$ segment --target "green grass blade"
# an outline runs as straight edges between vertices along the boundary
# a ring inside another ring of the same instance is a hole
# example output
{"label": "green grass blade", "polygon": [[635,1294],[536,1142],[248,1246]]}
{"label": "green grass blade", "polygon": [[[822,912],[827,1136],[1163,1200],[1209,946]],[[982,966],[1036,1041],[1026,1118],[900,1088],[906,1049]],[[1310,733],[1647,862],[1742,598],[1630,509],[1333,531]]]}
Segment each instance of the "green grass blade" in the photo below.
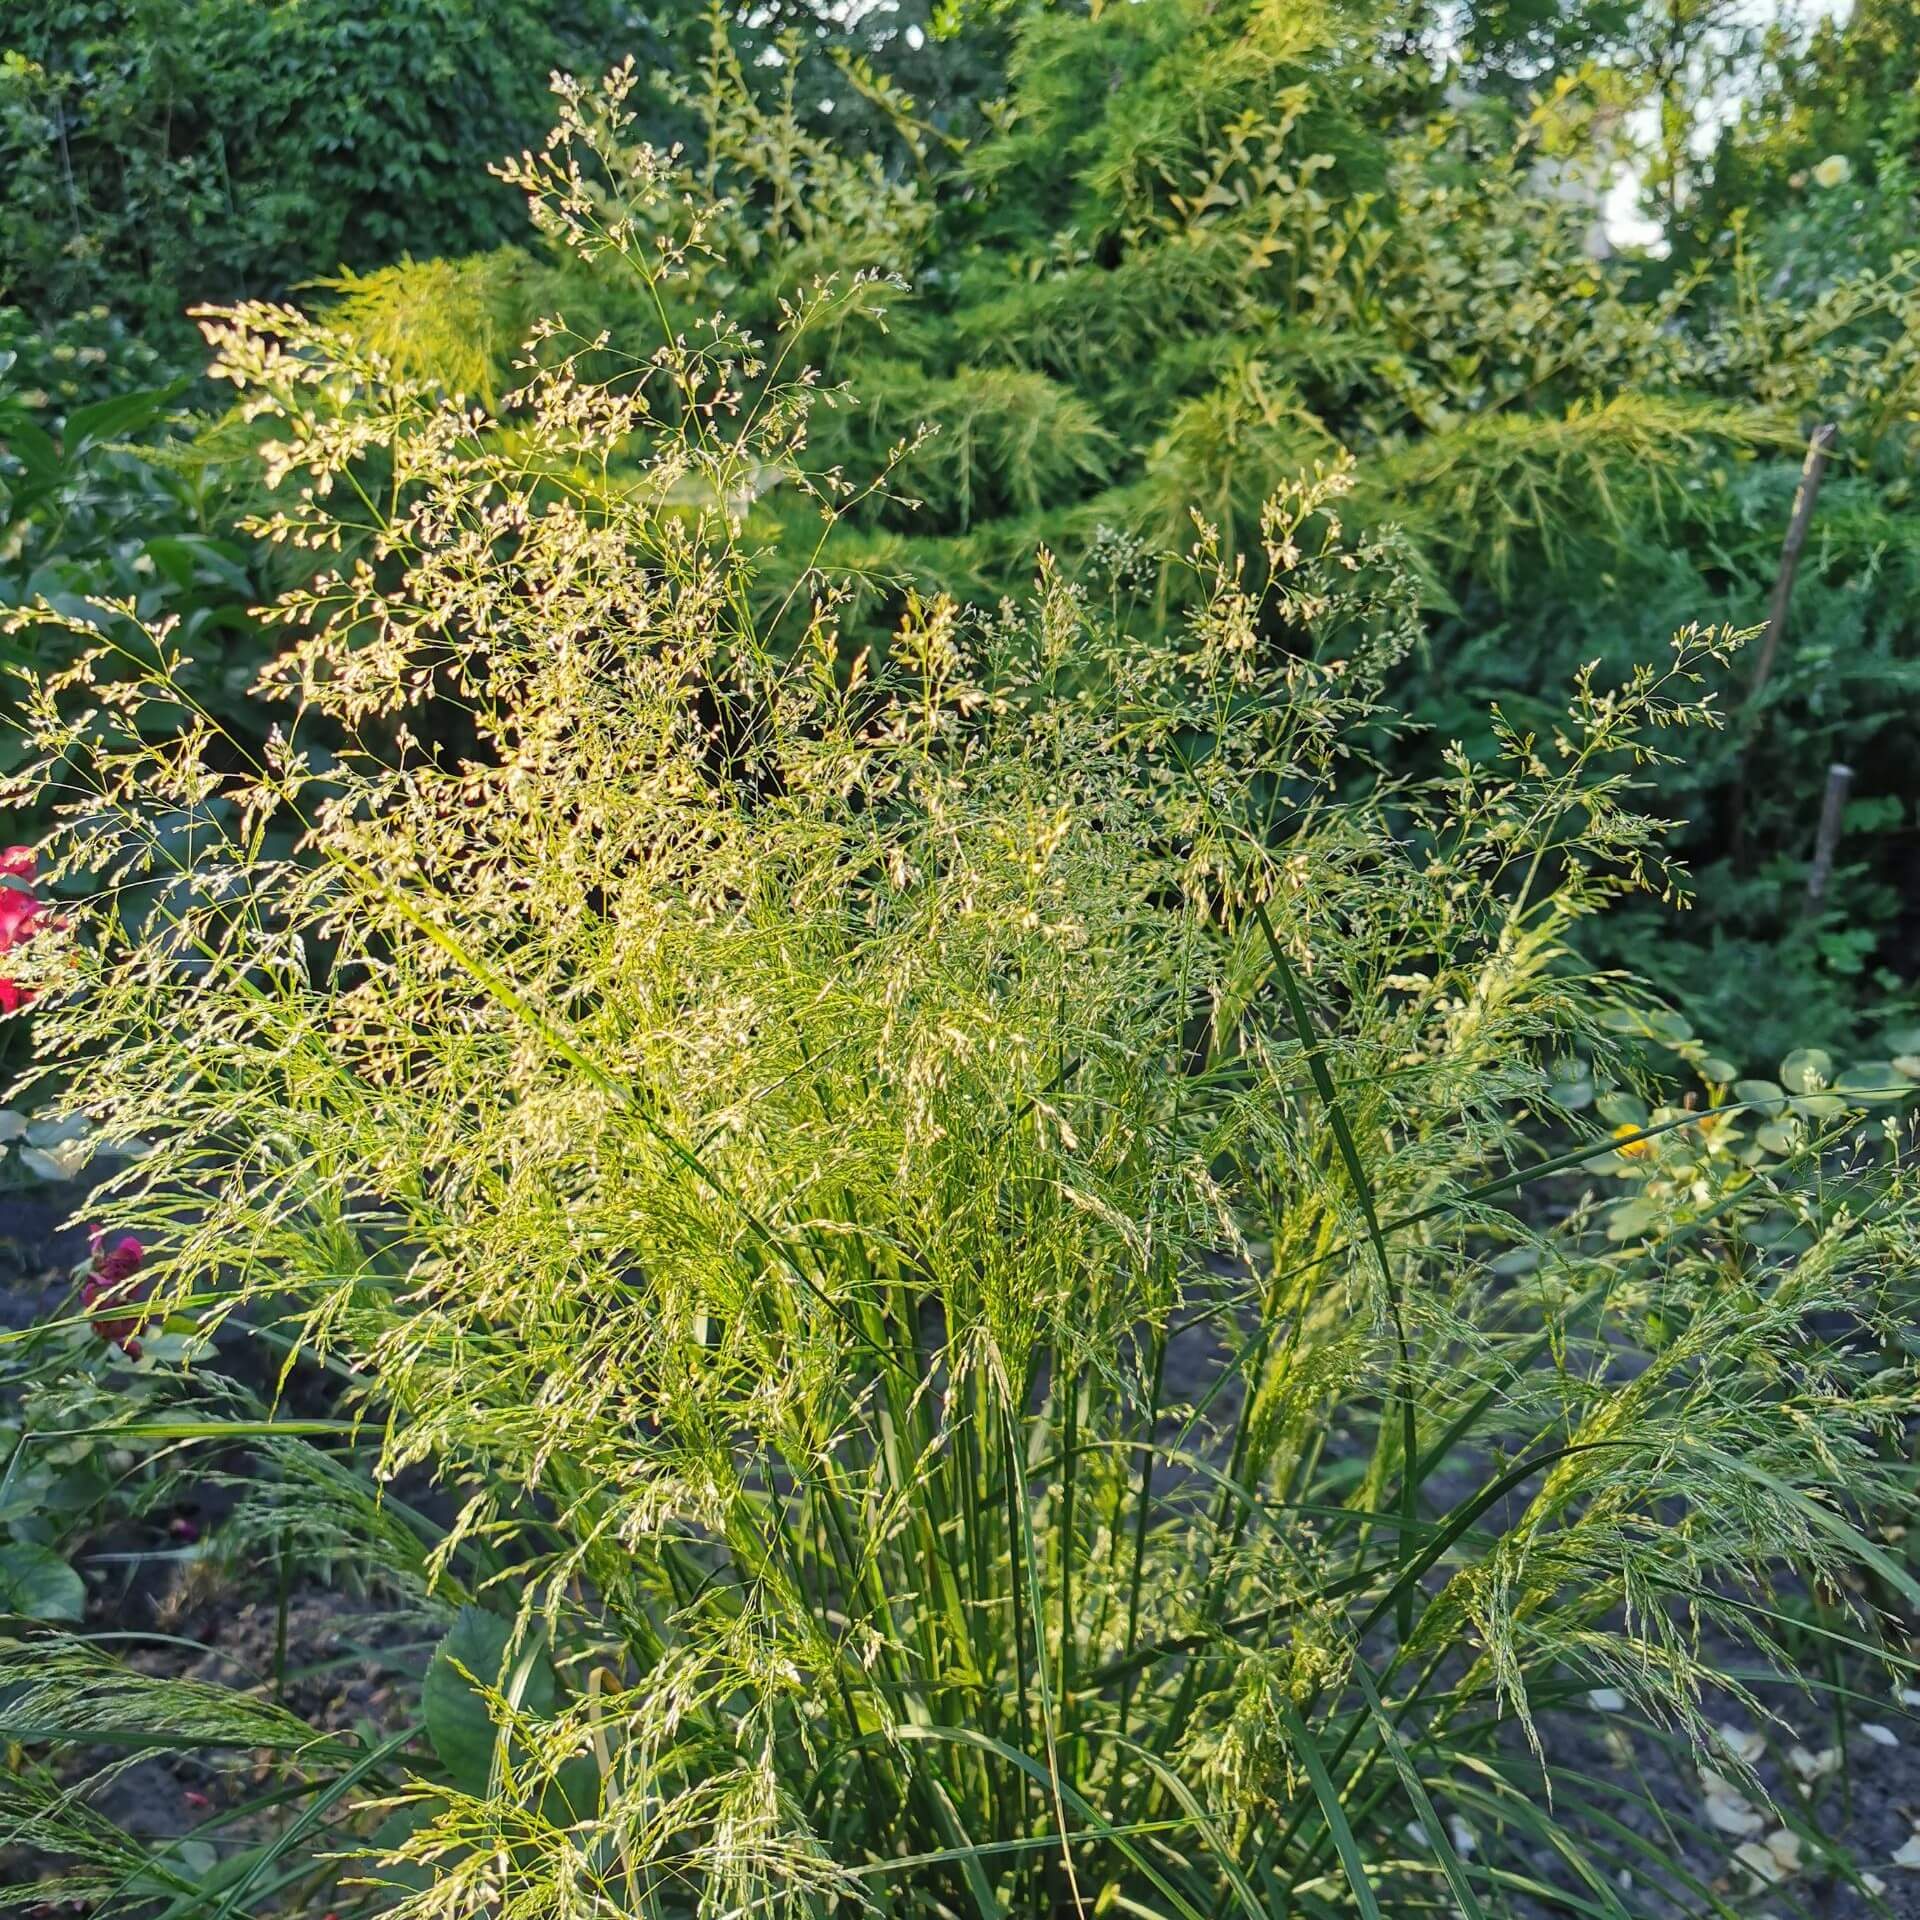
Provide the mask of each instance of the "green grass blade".
{"label": "green grass blade", "polygon": [[423,1732],[420,1725],[410,1725],[387,1739],[337,1776],[285,1831],[264,1849],[247,1874],[231,1888],[206,1920],[229,1920],[261,1875],[293,1849],[341,1801],[391,1757],[401,1751]]}
{"label": "green grass blade", "polygon": [[1282,1702],[1279,1710],[1282,1724],[1310,1780],[1363,1920],[1380,1920],[1380,1909],[1365,1868],[1365,1864],[1337,1790],[1318,1748],[1291,1702]]}
{"label": "green grass blade", "polygon": [[1087,1832],[1119,1853],[1167,1900],[1182,1920],[1208,1920],[1201,1907],[1186,1897],[1130,1839],[1131,1827],[1109,1823],[1073,1788],[1051,1777],[1047,1769],[1019,1750],[970,1728],[902,1725],[889,1730],[886,1739],[966,1745],[999,1758],[1048,1790],[1056,1790],[1061,1800],[1084,1822]]}
{"label": "green grass blade", "polygon": [[1388,1755],[1414,1803],[1422,1825],[1465,1920],[1485,1920],[1484,1912],[1463,1870],[1463,1866],[1405,1746],[1383,1706],[1371,1674],[1363,1659],[1355,1658],[1353,1675],[1368,1705]]}
{"label": "green grass blade", "polygon": [[[1325,1108],[1340,1157],[1346,1167],[1383,1280],[1396,1341],[1403,1469],[1400,1478],[1401,1529],[1397,1545],[1403,1561],[1411,1551],[1412,1531],[1417,1519],[1417,1420],[1403,1301],[1378,1217],[1372,1186],[1357,1148],[1322,1048],[1308,1013],[1296,973],[1276,935],[1264,904],[1256,900],[1253,911],[1271,956],[1317,1091]],[[1413,1613],[1413,1588],[1403,1587],[1397,1609],[1401,1640],[1411,1637]]]}

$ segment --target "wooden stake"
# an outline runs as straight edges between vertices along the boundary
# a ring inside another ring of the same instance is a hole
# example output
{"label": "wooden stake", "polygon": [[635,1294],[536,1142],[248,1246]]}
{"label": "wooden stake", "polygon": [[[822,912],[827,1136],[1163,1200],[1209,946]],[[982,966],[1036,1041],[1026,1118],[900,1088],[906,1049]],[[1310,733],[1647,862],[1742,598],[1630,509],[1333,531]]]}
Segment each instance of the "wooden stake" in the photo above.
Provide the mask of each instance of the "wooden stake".
{"label": "wooden stake", "polygon": [[1810,438],[1782,551],[1764,633],[1745,704],[1751,709],[1758,701],[1771,677],[1785,629],[1795,575],[1811,523],[1828,455],[1838,431],[1832,422],[1816,427]]}
{"label": "wooden stake", "polygon": [[1842,763],[1834,763],[1828,767],[1826,786],[1806,888],[1806,910],[1811,913],[1821,906],[1830,880],[1841,832],[1844,809],[1854,775],[1852,767]]}
{"label": "wooden stake", "polygon": [[1810,527],[1828,455],[1838,433],[1835,423],[1817,425],[1810,437],[1783,546],[1758,657],[1739,716],[1740,745],[1727,808],[1729,848],[1736,868],[1744,873],[1749,865],[1747,802],[1751,756],[1756,740],[1760,700],[1773,672],[1785,631],[1795,575]]}

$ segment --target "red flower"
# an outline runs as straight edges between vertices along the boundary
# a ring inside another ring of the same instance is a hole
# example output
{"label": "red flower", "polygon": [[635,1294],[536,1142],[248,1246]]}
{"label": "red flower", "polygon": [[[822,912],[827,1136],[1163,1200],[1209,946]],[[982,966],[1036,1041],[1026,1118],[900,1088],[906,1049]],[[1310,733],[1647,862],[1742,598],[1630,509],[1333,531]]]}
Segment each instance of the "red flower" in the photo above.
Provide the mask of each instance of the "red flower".
{"label": "red flower", "polygon": [[[28,940],[45,914],[44,903],[24,888],[0,885],[0,954]],[[16,845],[0,851],[0,877],[30,878],[34,868],[33,849]],[[32,1000],[34,993],[0,976],[0,1014],[11,1014]]]}
{"label": "red flower", "polygon": [[146,1255],[141,1241],[125,1235],[109,1249],[100,1228],[92,1234],[92,1264],[80,1287],[81,1306],[88,1312],[94,1333],[106,1343],[119,1346],[130,1358],[139,1358],[137,1335],[147,1316],[140,1311],[102,1312],[98,1309],[138,1308],[145,1295],[134,1283],[134,1278]]}

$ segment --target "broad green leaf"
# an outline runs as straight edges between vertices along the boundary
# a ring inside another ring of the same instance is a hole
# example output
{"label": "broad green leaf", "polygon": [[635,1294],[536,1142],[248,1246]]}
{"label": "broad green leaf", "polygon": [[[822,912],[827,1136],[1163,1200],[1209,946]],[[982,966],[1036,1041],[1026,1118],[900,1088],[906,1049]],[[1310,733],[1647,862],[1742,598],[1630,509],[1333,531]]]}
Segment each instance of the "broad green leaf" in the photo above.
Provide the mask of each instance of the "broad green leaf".
{"label": "broad green leaf", "polygon": [[197,575],[205,575],[243,595],[252,592],[252,582],[232,547],[200,535],[159,535],[147,540],[145,551],[162,574],[178,587],[189,587]]}
{"label": "broad green leaf", "polygon": [[1814,1119],[1832,1119],[1847,1111],[1848,1101],[1837,1094],[1823,1091],[1794,1097],[1790,1102],[1790,1110],[1795,1114]]}
{"label": "broad green leaf", "polygon": [[544,1654],[526,1643],[509,1659],[512,1624],[496,1614],[471,1606],[463,1608],[430,1660],[422,1692],[422,1710],[434,1752],[458,1785],[472,1793],[487,1791],[499,1731],[479,1686],[484,1685],[530,1716],[543,1717],[552,1711],[555,1697],[555,1676]]}
{"label": "broad green leaf", "polygon": [[[481,1686],[500,1696],[520,1716],[538,1721],[554,1714],[558,1690],[555,1672],[546,1653],[536,1640],[524,1636],[514,1649],[510,1622],[479,1607],[464,1607],[431,1659],[423,1688],[422,1707],[430,1743],[455,1782],[467,1791],[484,1794],[489,1788],[500,1732]],[[556,1778],[539,1796],[544,1816],[565,1825],[590,1813],[599,1801],[600,1775],[594,1759],[585,1755],[561,1765]]]}
{"label": "broad green leaf", "polygon": [[15,418],[4,422],[4,447],[23,467],[36,490],[45,488],[57,481],[61,467],[60,453],[56,444],[44,430],[23,418]]}
{"label": "broad green leaf", "polygon": [[1902,1098],[1912,1093],[1912,1081],[1891,1061],[1862,1061],[1850,1065],[1840,1076],[1837,1089],[1847,1101],[1869,1103]]}
{"label": "broad green leaf", "polygon": [[1649,1039],[1663,1046],[1673,1047],[1681,1045],[1693,1038],[1693,1029],[1685,1018],[1672,1010],[1660,1008],[1614,1008],[1602,1016],[1601,1024],[1609,1030],[1624,1035]]}
{"label": "broad green leaf", "polygon": [[62,1558],[45,1546],[16,1541],[0,1547],[0,1612],[39,1621],[78,1623],[84,1616],[86,1596],[83,1580]]}
{"label": "broad green leaf", "polygon": [[106,441],[119,439],[152,423],[184,388],[186,381],[179,381],[162,388],[144,390],[116,396],[75,410],[66,418],[63,437],[70,458]]}
{"label": "broad green leaf", "polygon": [[1642,1199],[1632,1199],[1613,1207],[1608,1214],[1607,1236],[1610,1241],[1620,1242],[1636,1237],[1655,1227],[1662,1217],[1662,1210],[1652,1202]]}
{"label": "broad green leaf", "polygon": [[1626,1125],[1642,1128],[1649,1123],[1650,1111],[1646,1103],[1636,1096],[1618,1089],[1614,1089],[1600,1095],[1596,1102],[1596,1110],[1602,1119],[1615,1126]]}

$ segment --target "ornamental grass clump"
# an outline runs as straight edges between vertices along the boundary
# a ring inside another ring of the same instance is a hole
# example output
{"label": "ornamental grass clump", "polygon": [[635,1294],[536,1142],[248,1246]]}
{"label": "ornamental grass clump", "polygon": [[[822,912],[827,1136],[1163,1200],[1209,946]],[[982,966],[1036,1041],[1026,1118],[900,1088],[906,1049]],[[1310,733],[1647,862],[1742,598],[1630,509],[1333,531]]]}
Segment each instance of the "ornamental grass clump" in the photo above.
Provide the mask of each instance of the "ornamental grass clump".
{"label": "ornamental grass clump", "polygon": [[[1253,565],[1229,565],[1197,526],[1174,628],[1135,603],[1140,556],[1107,539],[1079,573],[1042,554],[1030,599],[984,612],[911,596],[884,658],[840,647],[831,536],[878,480],[813,470],[808,336],[880,297],[862,280],[798,291],[765,344],[721,319],[641,345],[543,328],[496,420],[284,307],[244,306],[207,323],[286,499],[261,532],[339,562],[273,610],[288,639],[260,691],[283,715],[263,760],[236,749],[179,685],[171,637],[109,603],[75,616],[80,663],[29,691],[27,792],[60,806],[41,870],[65,887],[59,928],[30,947],[39,1094],[144,1147],[94,1201],[105,1232],[138,1236],[146,1323],[192,1334],[197,1363],[89,1355],[169,1385],[174,1445],[245,1438],[254,1460],[231,1540],[286,1551],[429,1625],[439,1648],[392,1727],[315,1727],[258,1686],[155,1677],[81,1637],[15,1642],[0,1673],[0,1720],[30,1751],[0,1782],[10,1837],[43,1851],[32,1893],[136,1913],[1152,1915],[1622,1908],[1621,1875],[1700,1899],[1685,1850],[1645,1838],[1557,1749],[1551,1710],[1611,1688],[1631,1721],[1704,1744],[1703,1686],[1744,1694],[1803,1593],[1827,1595],[1831,1634],[1866,1645],[1913,1584],[1854,1524],[1888,1489],[1909,1385],[1873,1339],[1913,1264],[1909,1148],[1830,1116],[1767,1164],[1710,1156],[1625,1239],[1599,1233],[1566,1062],[1616,1073],[1624,990],[1573,961],[1576,924],[1621,890],[1678,886],[1631,796],[1675,731],[1706,723],[1719,638],[1690,634],[1624,687],[1578,684],[1562,728],[1424,788],[1388,779],[1380,679],[1410,643],[1412,591],[1394,542],[1343,533],[1338,468],[1278,491]],[[510,172],[554,234],[657,291],[705,241],[702,204],[670,160],[626,139],[619,72]],[[233,1792],[187,1836],[130,1837],[95,1791],[156,1748],[193,1755]],[[287,1421],[211,1371],[253,1343],[279,1372],[322,1362],[339,1418]],[[773,486],[818,504],[817,544],[778,561],[747,544],[743,503]]]}

